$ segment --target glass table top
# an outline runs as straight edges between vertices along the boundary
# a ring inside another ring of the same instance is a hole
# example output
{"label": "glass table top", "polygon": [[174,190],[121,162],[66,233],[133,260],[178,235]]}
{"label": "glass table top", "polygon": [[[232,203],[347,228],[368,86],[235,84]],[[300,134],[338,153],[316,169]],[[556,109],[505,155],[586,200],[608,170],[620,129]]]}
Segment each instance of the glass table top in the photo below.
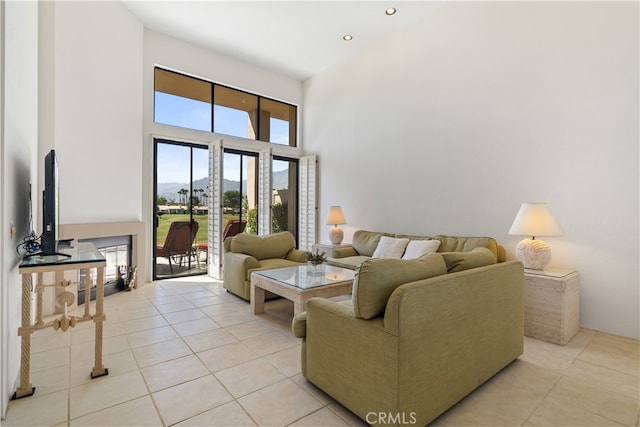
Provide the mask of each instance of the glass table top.
{"label": "glass table top", "polygon": [[23,258],[22,262],[20,263],[19,268],[35,267],[57,265],[84,263],[98,262],[106,260],[93,243],[84,242],[82,243],[72,243],[70,246],[58,245],[57,250],[60,254],[50,255],[35,255]]}
{"label": "glass table top", "polygon": [[300,266],[256,271],[252,273],[275,281],[302,289],[309,289],[333,284],[353,280],[355,271],[351,270],[327,265],[325,265],[323,274],[312,274],[305,264]]}

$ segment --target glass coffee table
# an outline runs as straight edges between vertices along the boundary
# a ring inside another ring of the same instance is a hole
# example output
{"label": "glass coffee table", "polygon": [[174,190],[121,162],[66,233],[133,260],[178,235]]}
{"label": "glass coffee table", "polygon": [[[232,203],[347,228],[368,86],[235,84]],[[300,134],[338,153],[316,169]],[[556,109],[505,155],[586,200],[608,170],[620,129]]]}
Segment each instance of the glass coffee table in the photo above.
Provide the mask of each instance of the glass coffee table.
{"label": "glass coffee table", "polygon": [[251,293],[250,298],[251,312],[255,314],[264,313],[265,291],[269,291],[294,302],[294,316],[305,310],[306,302],[313,297],[321,297],[328,298],[351,293],[355,271],[327,265],[322,274],[312,273],[305,264],[300,266],[256,271],[251,273]]}

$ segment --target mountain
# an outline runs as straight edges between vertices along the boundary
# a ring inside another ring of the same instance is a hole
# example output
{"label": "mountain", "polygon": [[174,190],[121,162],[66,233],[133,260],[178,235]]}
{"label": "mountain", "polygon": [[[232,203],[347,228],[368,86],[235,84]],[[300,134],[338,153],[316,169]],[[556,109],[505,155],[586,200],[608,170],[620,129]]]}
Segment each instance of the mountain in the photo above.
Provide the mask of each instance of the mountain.
{"label": "mountain", "polygon": [[[189,183],[182,183],[172,182],[170,183],[157,183],[157,192],[158,196],[165,197],[167,201],[171,202],[172,200],[177,203],[181,196],[177,193],[182,189],[189,189]],[[273,173],[272,176],[272,188],[277,189],[286,188],[288,183],[288,173],[286,170]],[[224,179],[223,182],[223,192],[231,190],[239,191],[241,182],[232,180]],[[203,189],[207,194],[208,178],[203,178],[193,182],[193,189]],[[243,194],[246,194],[246,181],[243,181]]]}
{"label": "mountain", "polygon": [[[177,204],[181,197],[178,192],[182,189],[189,189],[189,183],[184,183],[171,182],[169,183],[157,183],[157,195],[166,198],[170,203],[173,199]],[[208,187],[208,178],[203,178],[193,182],[193,189],[196,190],[203,189],[207,195],[208,193],[207,189]],[[234,190],[238,191],[240,188],[239,182],[225,179],[223,182],[223,191]]]}

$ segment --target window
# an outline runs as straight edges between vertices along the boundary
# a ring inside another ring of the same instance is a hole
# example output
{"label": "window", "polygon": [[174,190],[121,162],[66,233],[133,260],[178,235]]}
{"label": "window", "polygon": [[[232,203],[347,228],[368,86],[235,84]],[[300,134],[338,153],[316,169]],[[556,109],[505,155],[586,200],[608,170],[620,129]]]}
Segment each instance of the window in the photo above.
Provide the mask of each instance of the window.
{"label": "window", "polygon": [[204,131],[211,131],[211,96],[212,84],[208,82],[161,69],[155,68],[154,122]]}
{"label": "window", "polygon": [[268,99],[260,99],[260,106],[261,115],[260,126],[262,140],[273,143],[283,145],[296,146],[296,108],[290,105]]}
{"label": "window", "polygon": [[216,85],[214,91],[214,132],[251,139],[257,139],[258,115],[258,96],[221,86]]}
{"label": "window", "polygon": [[154,121],[158,123],[223,134],[295,147],[297,143],[297,107],[289,104],[170,71],[155,67]]}

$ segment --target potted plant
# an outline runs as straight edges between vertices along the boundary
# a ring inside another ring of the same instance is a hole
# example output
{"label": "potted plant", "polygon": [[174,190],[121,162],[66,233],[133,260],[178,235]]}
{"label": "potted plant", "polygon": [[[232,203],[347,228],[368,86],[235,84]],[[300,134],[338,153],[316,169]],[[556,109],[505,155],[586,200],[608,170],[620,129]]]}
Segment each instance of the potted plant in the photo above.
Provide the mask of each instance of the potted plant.
{"label": "potted plant", "polygon": [[319,253],[318,252],[314,253],[310,251],[306,252],[307,266],[308,272],[313,275],[318,275],[324,273],[324,264],[327,260],[325,252]]}

